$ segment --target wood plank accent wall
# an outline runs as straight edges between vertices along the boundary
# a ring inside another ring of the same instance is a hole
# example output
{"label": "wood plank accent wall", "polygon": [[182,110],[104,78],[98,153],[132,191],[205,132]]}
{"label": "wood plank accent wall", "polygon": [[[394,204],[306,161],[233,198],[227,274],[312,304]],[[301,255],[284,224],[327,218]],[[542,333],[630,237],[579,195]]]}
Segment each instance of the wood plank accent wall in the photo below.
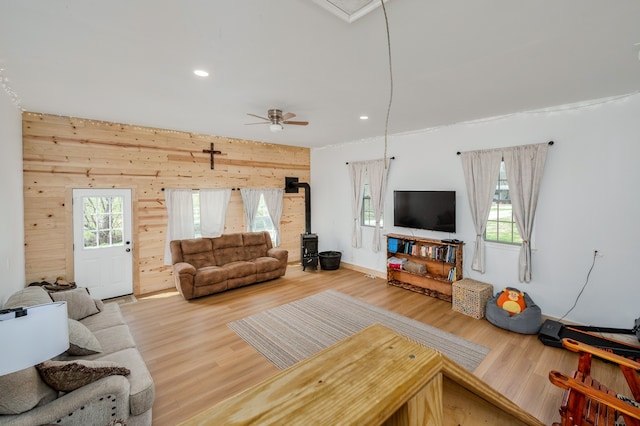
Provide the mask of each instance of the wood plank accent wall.
{"label": "wood plank accent wall", "polygon": [[[301,182],[310,182],[310,150],[303,148],[84,119],[23,112],[23,153],[26,275],[28,283],[43,280],[53,282],[59,275],[73,281],[72,190],[78,188],[132,188],[133,213],[134,294],[144,294],[174,286],[170,267],[166,267],[163,260],[167,217],[163,188],[213,188],[284,187],[286,176],[299,177]],[[297,194],[285,194],[281,224],[281,248],[289,250],[289,262],[300,261],[300,234],[304,232],[304,189]],[[241,232],[245,230],[243,207],[240,191],[234,190],[231,194],[224,232]],[[210,148],[210,142],[223,154],[215,154],[215,170],[210,170],[210,156],[201,150]]]}

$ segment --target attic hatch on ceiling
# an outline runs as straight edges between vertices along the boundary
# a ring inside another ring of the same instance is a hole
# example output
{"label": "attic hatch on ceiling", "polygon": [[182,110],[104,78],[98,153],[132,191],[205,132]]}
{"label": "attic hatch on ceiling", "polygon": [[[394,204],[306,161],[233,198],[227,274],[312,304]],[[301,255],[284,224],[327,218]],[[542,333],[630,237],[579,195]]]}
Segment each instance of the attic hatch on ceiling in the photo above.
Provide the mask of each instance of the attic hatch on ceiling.
{"label": "attic hatch on ceiling", "polygon": [[[353,22],[363,16],[382,5],[380,0],[312,0],[317,4],[342,19],[349,23]],[[390,0],[383,0],[386,3]]]}

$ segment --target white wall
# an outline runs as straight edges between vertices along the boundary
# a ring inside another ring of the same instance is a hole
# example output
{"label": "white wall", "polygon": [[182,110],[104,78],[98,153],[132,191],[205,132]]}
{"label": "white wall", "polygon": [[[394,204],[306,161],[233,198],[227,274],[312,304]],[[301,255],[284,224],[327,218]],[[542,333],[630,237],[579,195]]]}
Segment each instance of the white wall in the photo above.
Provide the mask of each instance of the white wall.
{"label": "white wall", "polygon": [[10,294],[25,286],[24,226],[23,199],[22,148],[22,133],[21,112],[13,103],[8,95],[0,88],[0,191],[2,202],[0,213],[0,306],[4,303]]}
{"label": "white wall", "polygon": [[[577,305],[565,319],[584,324],[629,328],[640,314],[640,275],[635,269],[640,253],[640,95],[636,95],[513,115],[389,137],[388,155],[397,157],[390,164],[385,210],[385,234],[390,232],[437,238],[456,238],[466,242],[464,276],[492,283],[496,292],[507,286],[513,286],[527,292],[547,315],[560,318],[570,309],[584,284],[596,249],[604,256],[597,259],[587,285]],[[555,142],[548,152],[534,229],[533,278],[532,283],[519,283],[517,269],[518,249],[487,244],[487,273],[480,274],[470,269],[475,233],[469,211],[461,162],[455,152],[546,142],[551,140]],[[313,232],[318,233],[320,250],[339,250],[343,261],[379,271],[385,271],[386,252],[372,253],[371,248],[372,230],[364,228],[362,249],[351,248],[350,182],[346,162],[382,158],[384,139],[377,139],[316,149],[311,152]],[[393,228],[393,193],[394,189],[437,190],[457,190],[457,234]]]}

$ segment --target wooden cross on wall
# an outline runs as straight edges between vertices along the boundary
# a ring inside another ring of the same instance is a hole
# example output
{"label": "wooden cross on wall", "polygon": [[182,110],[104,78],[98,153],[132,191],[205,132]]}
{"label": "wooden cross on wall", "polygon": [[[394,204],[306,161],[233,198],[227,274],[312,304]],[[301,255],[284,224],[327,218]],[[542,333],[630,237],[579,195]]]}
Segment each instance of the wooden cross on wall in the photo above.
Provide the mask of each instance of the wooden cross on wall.
{"label": "wooden cross on wall", "polygon": [[214,150],[214,143],[211,143],[210,145],[210,149],[206,150],[208,149],[203,150],[203,153],[209,153],[210,155],[210,167],[212,171],[214,168],[214,154],[221,154],[221,151]]}

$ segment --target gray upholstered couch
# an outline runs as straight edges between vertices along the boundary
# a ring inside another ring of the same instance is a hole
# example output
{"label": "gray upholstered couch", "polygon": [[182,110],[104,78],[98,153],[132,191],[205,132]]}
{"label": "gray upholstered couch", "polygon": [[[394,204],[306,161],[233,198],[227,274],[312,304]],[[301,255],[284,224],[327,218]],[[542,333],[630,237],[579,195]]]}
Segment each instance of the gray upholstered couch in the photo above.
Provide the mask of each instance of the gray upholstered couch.
{"label": "gray upholstered couch", "polygon": [[283,249],[273,248],[269,232],[247,232],[243,233],[225,234],[216,238],[202,238],[170,241],[170,246],[172,258],[174,279],[176,287],[186,300],[260,282],[277,278],[284,275],[286,271],[288,256],[288,252]]}
{"label": "gray upholstered couch", "polygon": [[[127,375],[109,375],[66,393],[53,389],[41,377],[42,371],[33,367],[0,377],[0,425],[33,425],[52,424],[85,426],[108,425],[116,420],[123,420],[128,426],[152,425],[152,407],[155,397],[154,382],[138,350],[117,303],[105,303],[90,298],[85,288],[49,294],[43,288],[33,286],[19,291],[10,296],[3,308],[27,307],[52,302],[52,298],[67,301],[71,349],[54,359],[60,361],[82,361],[89,365],[108,364],[101,361],[110,361],[112,365],[124,367],[131,372]],[[88,355],[69,355],[70,352],[93,353]]]}

